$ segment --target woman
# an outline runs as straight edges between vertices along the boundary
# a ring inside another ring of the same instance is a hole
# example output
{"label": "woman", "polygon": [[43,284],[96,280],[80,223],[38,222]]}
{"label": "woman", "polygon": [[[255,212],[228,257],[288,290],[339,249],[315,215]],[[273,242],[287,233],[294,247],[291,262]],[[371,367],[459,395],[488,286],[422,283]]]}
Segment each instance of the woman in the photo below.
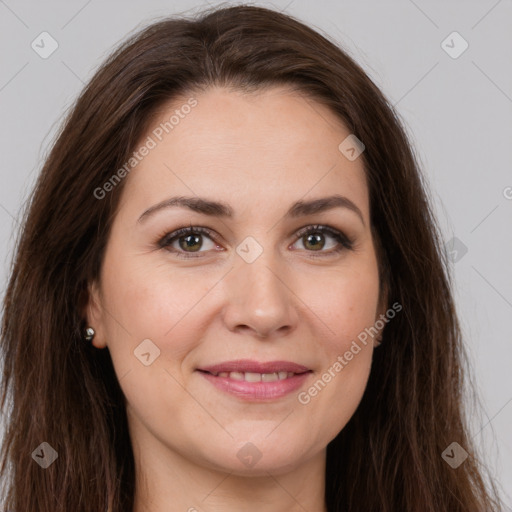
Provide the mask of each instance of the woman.
{"label": "woman", "polygon": [[123,44],[97,72],[74,106],[42,170],[25,219],[4,304],[2,346],[4,358],[3,407],[11,401],[3,453],[5,511],[232,511],[469,511],[498,510],[499,502],[494,484],[488,488],[469,436],[462,399],[465,356],[440,239],[414,155],[396,114],[376,86],[342,50],[290,16],[259,7],[239,6],[214,10],[195,20],[173,19],[156,22]]}

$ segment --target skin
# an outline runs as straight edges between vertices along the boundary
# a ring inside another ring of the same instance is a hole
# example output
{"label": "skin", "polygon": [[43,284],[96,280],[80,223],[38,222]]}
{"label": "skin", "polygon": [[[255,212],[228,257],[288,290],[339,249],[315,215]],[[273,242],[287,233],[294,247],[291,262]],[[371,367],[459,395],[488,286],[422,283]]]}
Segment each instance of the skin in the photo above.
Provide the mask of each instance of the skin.
{"label": "skin", "polygon": [[[309,389],[350,347],[352,342],[385,311],[380,296],[376,251],[370,228],[368,191],[361,157],[349,162],[337,147],[350,133],[329,109],[283,86],[248,94],[216,87],[192,96],[199,102],[128,175],[107,246],[99,281],[90,284],[87,320],[97,333],[92,343],[99,349],[108,347],[124,395],[137,472],[135,512],[204,511],[326,511],[324,500],[326,446],[344,427],[358,407],[368,380],[375,340],[373,339],[305,406],[298,401],[298,392]],[[242,358],[264,361],[285,360],[302,364],[313,370],[299,391],[269,402],[244,401],[217,389],[195,370],[201,366]],[[144,211],[167,198],[178,195],[203,197],[228,203],[235,213],[232,219],[210,216],[179,207],[163,209],[137,222]],[[320,198],[336,193],[347,197],[361,210],[362,220],[352,210],[340,207],[298,218],[283,218],[294,201]],[[171,247],[192,259],[182,259],[157,243],[165,234],[190,225],[210,228],[217,240],[200,234],[200,252],[187,251],[176,238]],[[320,235],[325,247],[315,250],[297,230],[315,224],[329,225],[355,240],[352,248],[330,253],[339,243],[330,234]],[[263,253],[251,264],[240,257],[235,248],[249,235],[261,245]],[[147,367],[134,354],[134,350],[147,338],[159,348],[161,354]],[[261,454],[260,460],[249,468],[236,454],[249,441]],[[187,101],[185,97],[168,104],[154,120],[153,129]]]}

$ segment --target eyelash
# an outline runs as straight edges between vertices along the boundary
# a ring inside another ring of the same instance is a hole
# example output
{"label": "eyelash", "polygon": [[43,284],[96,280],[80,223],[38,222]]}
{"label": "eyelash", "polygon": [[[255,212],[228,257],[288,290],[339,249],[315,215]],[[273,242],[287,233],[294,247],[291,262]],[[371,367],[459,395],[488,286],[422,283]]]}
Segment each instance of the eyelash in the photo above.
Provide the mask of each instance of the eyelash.
{"label": "eyelash", "polygon": [[[353,241],[340,231],[331,227],[322,225],[312,225],[301,229],[294,234],[298,240],[310,234],[317,233],[327,234],[334,238],[339,244],[337,248],[326,251],[319,250],[319,254],[314,254],[316,251],[305,251],[313,253],[310,256],[314,258],[321,257],[327,257],[331,255],[337,254],[346,249],[353,250]],[[215,243],[217,243],[211,230],[199,226],[191,227],[182,228],[170,233],[165,233],[165,235],[158,240],[158,247],[165,249],[174,254],[178,257],[184,259],[190,259],[202,257],[201,255],[196,256],[186,252],[168,248],[176,240],[186,235],[198,234],[207,236]],[[199,254],[206,251],[198,251]]]}

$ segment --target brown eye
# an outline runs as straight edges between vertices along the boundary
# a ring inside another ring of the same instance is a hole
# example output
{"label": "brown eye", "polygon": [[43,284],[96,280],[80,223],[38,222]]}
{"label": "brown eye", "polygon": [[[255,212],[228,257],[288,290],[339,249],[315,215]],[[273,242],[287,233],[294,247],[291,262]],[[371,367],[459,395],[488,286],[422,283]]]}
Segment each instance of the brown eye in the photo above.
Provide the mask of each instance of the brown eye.
{"label": "brown eye", "polygon": [[194,252],[198,251],[201,247],[202,244],[201,235],[192,234],[194,235],[188,235],[184,237],[179,237],[178,240],[180,247],[181,248],[186,251],[191,250]]}
{"label": "brown eye", "polygon": [[[296,243],[301,241],[306,251],[310,253],[316,252],[320,254],[311,254],[311,256],[327,256],[338,253],[345,249],[352,249],[353,245],[352,241],[349,238],[339,231],[333,228],[326,226],[309,226],[299,231],[296,235],[299,239]],[[329,239],[333,240],[333,242],[325,242]],[[326,246],[327,243],[327,250],[323,250]]]}
{"label": "brown eye", "polygon": [[[175,254],[179,257],[186,258],[200,257],[202,253],[206,252],[210,249],[214,249],[217,246],[212,239],[213,236],[211,231],[205,228],[199,227],[186,227],[165,235],[158,243],[158,246],[167,250]],[[210,248],[207,243],[205,248],[205,241],[209,242]],[[191,255],[198,252],[198,256]],[[200,250],[204,248],[206,250]]]}
{"label": "brown eye", "polygon": [[309,249],[310,248],[313,250],[319,250],[323,248],[325,244],[325,240],[323,240],[324,236],[323,234],[309,234],[305,236],[303,238],[304,241],[305,239],[304,246]]}

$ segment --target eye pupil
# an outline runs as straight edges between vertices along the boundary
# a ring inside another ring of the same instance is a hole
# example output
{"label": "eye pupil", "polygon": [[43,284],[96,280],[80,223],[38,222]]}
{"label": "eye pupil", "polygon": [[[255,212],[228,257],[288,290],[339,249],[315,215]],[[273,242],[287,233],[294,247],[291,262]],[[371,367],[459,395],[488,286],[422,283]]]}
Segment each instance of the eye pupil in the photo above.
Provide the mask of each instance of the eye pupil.
{"label": "eye pupil", "polygon": [[306,241],[307,239],[306,245],[310,244],[310,240],[312,239],[317,242],[317,244],[312,246],[313,250],[321,249],[325,246],[325,241],[323,241],[323,235],[321,234],[310,234],[306,236]]}
{"label": "eye pupil", "polygon": [[[180,247],[185,250],[188,249],[193,249],[193,253],[201,248],[201,244],[200,235],[188,235],[184,237],[181,237],[179,240]],[[198,245],[198,247],[194,249],[194,245]],[[183,239],[186,242],[182,243]]]}

